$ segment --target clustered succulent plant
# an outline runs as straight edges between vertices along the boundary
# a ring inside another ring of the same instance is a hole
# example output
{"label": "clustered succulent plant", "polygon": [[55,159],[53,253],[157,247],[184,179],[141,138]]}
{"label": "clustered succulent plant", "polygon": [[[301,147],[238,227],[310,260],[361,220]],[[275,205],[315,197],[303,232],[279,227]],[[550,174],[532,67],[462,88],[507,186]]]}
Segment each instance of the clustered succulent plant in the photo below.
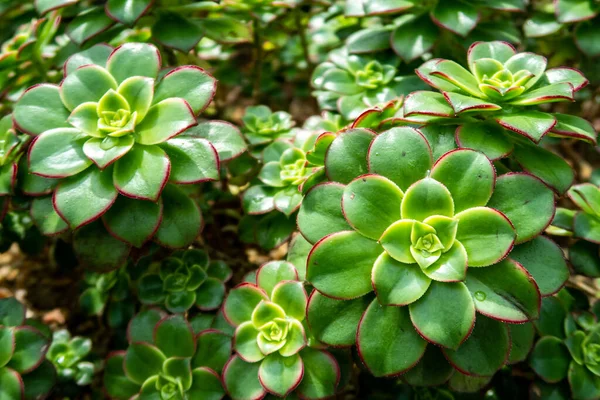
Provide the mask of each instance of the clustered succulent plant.
{"label": "clustered succulent plant", "polygon": [[60,330],[53,333],[52,340],[47,352],[46,357],[55,366],[59,381],[73,381],[78,385],[82,386],[90,384],[93,378],[95,368],[93,363],[85,360],[92,348],[92,342],[89,338],[79,337],[71,337],[70,333],[66,330]]}

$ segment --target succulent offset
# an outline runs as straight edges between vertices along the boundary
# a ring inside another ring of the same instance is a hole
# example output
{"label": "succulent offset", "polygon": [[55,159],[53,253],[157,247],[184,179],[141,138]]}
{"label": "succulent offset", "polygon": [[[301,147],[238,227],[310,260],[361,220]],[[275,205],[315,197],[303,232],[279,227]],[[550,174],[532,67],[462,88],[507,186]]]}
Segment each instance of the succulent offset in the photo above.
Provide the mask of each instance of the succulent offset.
{"label": "succulent offset", "polygon": [[56,368],[59,381],[73,381],[78,385],[83,386],[91,383],[94,373],[95,367],[93,363],[85,360],[92,348],[92,342],[89,338],[79,337],[71,337],[70,333],[66,330],[60,330],[53,333],[52,338],[52,342],[49,347],[46,357]]}

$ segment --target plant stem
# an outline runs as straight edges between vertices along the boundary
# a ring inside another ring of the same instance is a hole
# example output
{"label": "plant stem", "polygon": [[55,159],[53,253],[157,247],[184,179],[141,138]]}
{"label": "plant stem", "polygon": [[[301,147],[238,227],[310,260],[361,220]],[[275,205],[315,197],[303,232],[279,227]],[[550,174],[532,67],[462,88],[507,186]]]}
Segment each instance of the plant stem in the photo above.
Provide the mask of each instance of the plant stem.
{"label": "plant stem", "polygon": [[303,51],[304,58],[306,62],[308,71],[311,69],[311,63],[309,50],[306,35],[306,31],[305,27],[302,22],[302,12],[299,5],[294,9],[294,16],[297,30],[299,34],[301,46]]}
{"label": "plant stem", "polygon": [[260,22],[257,16],[253,19],[254,40],[254,46],[255,54],[254,63],[253,80],[254,78],[253,87],[253,95],[254,101],[258,103],[260,99],[260,91],[262,75],[262,63],[263,53]]}

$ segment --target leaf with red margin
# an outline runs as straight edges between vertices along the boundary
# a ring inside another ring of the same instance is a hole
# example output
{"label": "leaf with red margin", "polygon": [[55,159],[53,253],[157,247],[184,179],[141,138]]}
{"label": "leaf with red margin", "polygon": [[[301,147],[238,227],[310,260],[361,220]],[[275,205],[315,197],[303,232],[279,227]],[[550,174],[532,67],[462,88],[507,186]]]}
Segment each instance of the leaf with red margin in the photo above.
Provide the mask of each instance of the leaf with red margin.
{"label": "leaf with red margin", "polygon": [[146,146],[136,145],[123,157],[118,160],[115,164],[113,177],[115,186],[121,194],[131,198],[143,200],[157,201],[169,178],[171,167],[171,163],[165,152],[157,146]]}
{"label": "leaf with red margin", "polygon": [[154,342],[157,347],[167,358],[178,357],[190,358],[195,354],[196,348],[196,339],[194,335],[192,327],[182,315],[171,315],[165,317],[155,325],[153,334]]}
{"label": "leaf with red margin", "polygon": [[138,393],[141,387],[129,380],[126,376],[123,368],[125,351],[117,351],[109,354],[106,360],[105,365],[103,379],[103,385],[109,395],[116,398],[128,398]]}
{"label": "leaf with red margin", "polygon": [[114,49],[110,46],[104,43],[100,43],[80,52],[74,54],[68,58],[63,67],[64,76],[66,76],[82,66],[92,64],[98,65],[102,67],[106,67],[106,62]]}
{"label": "leaf with red margin", "polygon": [[196,115],[203,111],[211,102],[216,92],[217,80],[210,74],[201,68],[196,66],[183,66],[172,70],[161,80],[156,89],[154,103],[157,103],[165,99],[173,97],[182,98],[187,101]]}
{"label": "leaf with red margin", "polygon": [[183,136],[170,139],[159,145],[167,154],[171,162],[171,168],[170,181],[177,184],[195,184],[208,181],[214,181],[219,179],[219,160],[217,152],[211,143],[207,139]]}
{"label": "leaf with red margin", "polygon": [[472,330],[475,323],[475,308],[471,295],[463,282],[449,283],[432,281],[428,291],[417,301],[409,305],[410,316],[414,326],[418,333],[429,342],[452,349],[457,349],[468,337]]}
{"label": "leaf with red margin", "polygon": [[244,361],[238,356],[234,355],[228,361],[223,370],[222,379],[223,385],[231,398],[238,399],[242,399],[259,400],[265,397],[267,393],[258,378],[260,363],[248,363]]}
{"label": "leaf with red margin", "polygon": [[222,371],[224,366],[231,355],[232,347],[232,337],[216,329],[209,329],[201,332],[196,336],[197,348],[196,352],[192,360],[192,368],[207,367],[219,373]]}
{"label": "leaf with red margin", "polygon": [[370,143],[376,136],[374,132],[370,130],[362,128],[341,131],[328,148],[325,157],[325,167],[327,176],[330,180],[342,183],[347,183],[359,176],[368,172],[367,160],[367,156]]}
{"label": "leaf with red margin", "polygon": [[470,96],[463,95],[459,93],[443,92],[443,95],[447,101],[453,109],[456,115],[465,113],[470,112],[477,112],[496,111],[501,109],[502,107],[496,104],[487,102]]}
{"label": "leaf with red margin", "polygon": [[598,11],[597,11],[594,3],[586,1],[558,0],[554,0],[554,9],[557,20],[562,23],[571,23],[586,20],[593,18],[597,15]]}
{"label": "leaf with red margin", "polygon": [[53,196],[53,201],[54,207],[57,212],[70,226],[74,230],[99,218],[113,205],[117,198],[118,193],[113,184],[112,179],[112,169],[104,170],[100,170],[96,168],[88,168],[86,171],[66,179],[61,182],[56,189]]}
{"label": "leaf with red margin", "polygon": [[201,367],[202,368],[197,368],[192,371],[192,385],[186,394],[192,399],[217,400],[222,399],[225,393],[219,377],[216,372],[209,368]]}
{"label": "leaf with red margin", "polygon": [[262,386],[268,391],[273,394],[281,397],[285,397],[291,393],[300,383],[304,374],[304,367],[301,356],[297,354],[287,357],[283,357],[277,352],[268,355],[260,364],[258,375],[259,380]]}
{"label": "leaf with red margin", "polygon": [[566,83],[556,83],[526,92],[508,103],[523,106],[535,105],[545,103],[567,101],[574,101],[574,91],[572,83],[564,82]]}
{"label": "leaf with red margin", "polygon": [[11,368],[22,374],[30,372],[39,366],[45,360],[45,356],[49,346],[49,341],[41,332],[34,328],[29,326],[14,327],[14,338],[15,344],[13,353],[10,361],[8,362],[7,367]]}
{"label": "leaf with red margin", "polygon": [[126,25],[133,25],[141,16],[147,12],[154,2],[153,0],[108,0],[105,5],[105,10],[108,16],[116,21]]}
{"label": "leaf with red margin", "polygon": [[28,156],[29,170],[32,173],[43,177],[52,178],[63,178],[78,174],[83,171],[91,165],[92,161],[86,157],[83,151],[83,145],[86,139],[80,133],[77,129],[69,128],[57,128],[45,132],[34,139],[29,148]]}
{"label": "leaf with red margin", "polygon": [[541,294],[535,281],[522,265],[511,259],[506,259],[498,264],[484,268],[469,268],[467,275],[466,284],[474,299],[475,306],[480,313],[498,320],[511,323],[521,323],[536,319],[539,315],[541,304]]}
{"label": "leaf with red margin", "polygon": [[560,67],[548,69],[538,83],[538,85],[546,83],[547,84],[553,84],[567,82],[573,85],[573,90],[576,92],[587,86],[589,82],[582,73],[578,70],[574,68],[570,67]]}
{"label": "leaf with red margin", "polygon": [[557,122],[556,118],[551,114],[545,113],[538,111],[523,111],[502,115],[497,117],[496,120],[500,125],[509,130],[517,133],[527,138],[535,143],[538,143],[544,135],[553,129]]}
{"label": "leaf with red margin", "polygon": [[118,239],[130,244],[135,247],[140,248],[148,241],[150,240],[157,230],[162,220],[162,214],[163,206],[160,198],[157,203],[133,199],[123,196],[119,196],[116,201],[103,216],[103,221],[106,228],[109,232]]}
{"label": "leaf with red margin", "polygon": [[149,378],[162,372],[163,363],[166,361],[165,355],[155,346],[151,344],[142,342],[138,342],[130,344],[125,355],[123,363],[125,375],[132,381],[139,385],[141,385]]}
{"label": "leaf with red margin", "polygon": [[491,58],[500,62],[503,63],[516,54],[516,50],[513,45],[507,42],[501,41],[483,42],[479,41],[473,43],[469,48],[467,54],[469,69],[473,71],[475,61],[482,58]]}
{"label": "leaf with red margin", "polygon": [[413,327],[406,307],[381,306],[377,300],[373,300],[361,318],[357,334],[357,349],[360,356],[365,365],[372,374],[377,377],[398,375],[408,370],[418,363],[425,352],[427,342],[420,337]]}
{"label": "leaf with red margin", "polygon": [[135,76],[142,76],[151,78],[156,80],[162,63],[160,53],[157,48],[153,45],[145,43],[125,43],[114,50],[109,57],[107,61],[106,68],[119,84],[128,78]]}
{"label": "leaf with red margin", "polygon": [[154,105],[148,109],[148,112],[140,124],[136,126],[134,135],[137,143],[145,145],[152,145],[162,143],[178,135],[197,123],[195,118],[189,105],[186,101],[180,98],[168,98]]}
{"label": "leaf with red margin", "polygon": [[35,7],[39,14],[42,15],[46,14],[47,12],[66,7],[76,3],[80,0],[35,0]]}
{"label": "leaf with red margin", "polygon": [[0,369],[0,382],[2,385],[2,392],[4,398],[6,396],[7,399],[24,399],[24,386],[23,381],[19,373],[15,371],[10,368],[5,367]]}
{"label": "leaf with red margin", "polygon": [[47,196],[43,197],[40,197],[33,199],[30,212],[34,222],[42,234],[50,236],[59,234],[69,229],[69,226],[55,210],[51,196]]}
{"label": "leaf with red margin", "polygon": [[456,92],[460,92],[460,89],[445,80],[430,74],[435,70],[437,65],[444,60],[440,58],[436,58],[427,61],[421,65],[418,69],[415,70],[416,75],[427,84],[438,90],[443,91]]}
{"label": "leaf with red margin", "polygon": [[153,343],[153,338],[154,328],[158,322],[167,316],[165,312],[158,308],[148,308],[148,309],[141,311],[130,320],[127,329],[127,339],[129,343],[138,342],[144,342]]}
{"label": "leaf with red margin", "polygon": [[135,142],[131,134],[123,137],[113,138],[112,139],[117,141],[117,144],[107,150],[102,148],[103,139],[97,138],[91,138],[83,144],[83,151],[88,158],[93,161],[98,168],[103,169],[115,162],[126,154],[133,146]]}
{"label": "leaf with red margin", "polygon": [[26,90],[16,103],[12,114],[15,125],[18,130],[31,135],[37,135],[51,129],[69,127],[67,120],[69,116],[69,112],[63,104],[60,95],[60,89],[58,85],[44,84],[40,84],[31,87]]}
{"label": "leaf with red margin", "polygon": [[250,321],[252,313],[257,305],[264,300],[270,300],[266,292],[255,285],[248,283],[242,283],[230,291],[223,305],[223,311],[225,319],[232,325],[237,326],[246,321]]}
{"label": "leaf with red margin", "polygon": [[199,123],[199,124],[186,130],[183,135],[188,136],[200,137],[208,140],[216,148],[220,162],[226,162],[239,156],[247,149],[247,145],[238,127],[226,121],[211,120]]}
{"label": "leaf with red margin", "polygon": [[455,130],[455,139],[460,148],[468,148],[479,151],[486,155],[490,160],[494,161],[508,156],[512,152],[514,144],[507,137],[503,128],[497,124],[476,122],[477,123],[469,123],[461,125]]}
{"label": "leaf with red margin", "polygon": [[339,384],[341,375],[340,371],[340,367],[335,357],[325,351],[306,347],[301,351],[300,355],[304,364],[304,376],[301,383],[296,390],[300,398],[311,399],[323,399],[334,395]]}
{"label": "leaf with red margin", "polygon": [[593,144],[597,144],[597,134],[591,123],[584,119],[579,117],[565,114],[554,113],[557,123],[550,132],[549,135],[559,137],[578,139]]}
{"label": "leaf with red margin", "polygon": [[[448,60],[440,60],[434,67],[430,74],[431,75],[439,78],[453,85],[464,93],[477,97],[483,97],[483,93],[479,90],[479,84],[473,74],[454,61]],[[456,92],[456,90],[447,90],[451,92]]]}
{"label": "leaf with red margin", "polygon": [[464,374],[472,376],[490,376],[506,364],[510,352],[511,344],[508,326],[502,322],[479,315],[477,318],[474,329],[469,337],[457,350],[443,349],[444,354],[453,367]]}
{"label": "leaf with red margin", "polygon": [[446,117],[454,117],[454,111],[444,96],[440,93],[428,91],[417,91],[409,94],[405,99],[403,106],[403,111],[405,118],[414,115],[420,116],[423,115],[427,116]]}
{"label": "leaf with red margin", "polygon": [[480,19],[480,15],[476,7],[470,4],[457,3],[450,1],[443,1],[438,3],[431,13],[431,17],[434,23],[443,28],[461,36],[465,37],[470,31],[474,29]]}
{"label": "leaf with red margin", "polygon": [[403,373],[402,379],[412,386],[427,386],[440,385],[446,382],[455,371],[447,361],[440,347],[436,346],[427,346],[425,353],[417,365],[412,368],[404,374]]}
{"label": "leaf with red margin", "polygon": [[163,218],[155,235],[154,240],[163,246],[171,248],[182,248],[191,245],[203,229],[204,223],[199,207],[194,200],[190,197],[181,189],[174,185],[168,184],[162,192],[163,210]]}
{"label": "leaf with red margin", "polygon": [[509,326],[509,331],[511,339],[511,345],[510,354],[508,362],[510,364],[514,364],[520,362],[525,361],[534,344],[534,340],[536,335],[534,325],[531,323],[525,323],[523,324],[513,324]]}
{"label": "leaf with red margin", "polygon": [[48,360],[44,360],[36,369],[22,376],[25,392],[25,399],[43,399],[48,396],[56,383],[57,377],[56,369],[52,363]]}

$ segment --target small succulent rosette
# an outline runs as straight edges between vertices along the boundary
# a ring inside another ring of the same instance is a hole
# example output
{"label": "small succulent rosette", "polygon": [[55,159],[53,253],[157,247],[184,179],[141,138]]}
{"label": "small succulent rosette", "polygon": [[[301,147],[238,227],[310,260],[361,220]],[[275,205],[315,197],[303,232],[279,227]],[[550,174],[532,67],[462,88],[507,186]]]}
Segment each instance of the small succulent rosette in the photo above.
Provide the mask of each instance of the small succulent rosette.
{"label": "small succulent rosette", "polygon": [[540,336],[536,342],[529,358],[529,364],[538,376],[545,382],[549,384],[558,384],[567,381],[571,392],[570,398],[577,399],[591,399],[600,397],[600,326],[597,321],[598,302],[591,308],[596,314],[586,310],[580,310],[572,304],[574,297],[564,289],[555,296],[544,298],[542,305],[542,315],[536,326]]}
{"label": "small succulent rosette", "polygon": [[[225,143],[212,145],[206,138],[224,130],[235,135],[230,124],[216,121],[198,124],[195,117],[213,100],[217,81],[200,67],[182,66],[160,75],[161,59],[158,50],[150,44],[128,43],[116,49],[100,45],[72,57],[65,63],[65,77],[60,86],[41,84],[28,89],[16,104],[13,117],[18,129],[36,136],[28,152],[28,170],[31,182],[24,184],[24,192],[37,197],[32,203],[32,216],[44,234],[53,235],[70,229],[77,230],[101,218],[107,231],[126,245],[140,247],[151,239],[166,247],[180,248],[191,244],[201,231],[202,219],[198,206],[180,186],[214,180],[219,176],[219,150],[230,156],[231,147]],[[192,133],[184,131],[194,126]]]}
{"label": "small succulent rosette", "polygon": [[560,193],[564,193],[570,186],[574,178],[573,172],[566,162],[551,152],[535,145],[546,136],[576,139],[596,143],[596,133],[590,123],[580,117],[564,114],[539,111],[538,104],[574,100],[575,93],[588,84],[588,80],[578,71],[571,68],[554,68],[546,70],[547,62],[544,57],[531,53],[518,53],[508,42],[475,42],[468,50],[468,70],[452,60],[431,59],[418,68],[417,73],[422,80],[441,92],[417,91],[406,97],[403,107],[403,120],[408,123],[424,125],[437,125],[439,130],[443,130],[439,123],[457,125],[455,135],[456,141],[460,147],[479,150],[493,160],[511,156],[527,171],[537,176]]}
{"label": "small succulent rosette", "polygon": [[[598,16],[600,12],[600,5],[597,1],[579,0],[557,0],[553,2],[553,7],[543,7],[535,11],[528,20],[526,20],[523,26],[523,30],[526,37],[530,38],[534,38],[539,41],[548,38],[553,38],[557,36],[556,34],[572,27],[572,37],[578,50],[589,57],[595,57],[600,55],[600,48],[596,45],[600,37],[594,27],[598,22]],[[572,42],[562,42],[571,46]]]}
{"label": "small succulent rosette", "polygon": [[292,137],[292,129],[295,123],[289,113],[282,111],[273,112],[270,108],[264,105],[247,107],[242,118],[243,126],[242,131],[245,137],[248,141],[251,147],[257,147],[254,152],[258,157],[262,149],[267,145],[278,139],[288,139]]}
{"label": "small succulent rosette", "polygon": [[71,337],[69,331],[63,329],[53,333],[52,338],[52,342],[45,357],[53,364],[57,372],[59,381],[64,382],[72,381],[79,386],[89,385],[92,381],[95,370],[95,365],[91,362],[86,360],[90,353],[92,348],[92,342],[89,338],[79,337]]}
{"label": "small succulent rosette", "polygon": [[[450,1],[430,1],[424,2],[415,0],[401,1],[371,0],[367,1],[345,1],[345,15],[350,16],[383,18],[383,23],[373,23],[349,36],[345,42],[351,53],[367,53],[391,49],[407,63],[428,54],[435,47],[434,52],[447,51],[447,47],[459,46],[466,42],[464,38],[490,37],[492,31],[494,36],[508,37],[518,45],[519,35],[513,32],[518,31],[510,14],[505,14],[498,18],[499,12],[525,12],[527,1],[521,0],[510,2]],[[393,20],[386,15],[397,16]]]}
{"label": "small succulent rosette", "polygon": [[233,399],[262,398],[269,393],[284,398],[293,392],[302,398],[317,399],[333,396],[336,392],[340,377],[339,365],[334,357],[324,350],[308,347],[306,328],[304,322],[307,303],[307,295],[302,283],[298,279],[297,272],[292,264],[284,261],[274,261],[264,265],[256,272],[256,284],[247,282],[240,284],[230,292],[224,304],[223,312],[225,317],[236,329],[234,336],[234,355],[227,363],[223,372],[223,382],[229,396]]}
{"label": "small succulent rosette", "polygon": [[32,400],[45,398],[51,392],[56,380],[56,372],[54,366],[45,358],[51,341],[39,330],[30,324],[25,318],[25,307],[14,298],[0,299],[0,397],[7,399],[19,399]]}
{"label": "small succulent rosette", "polygon": [[[314,186],[303,200],[298,216],[298,230],[312,246],[306,265],[306,279],[315,289],[309,300],[306,319],[316,339],[331,346],[357,346],[362,361],[375,376],[389,376],[404,373],[408,381],[418,385],[431,384],[422,377],[434,374],[441,384],[456,375],[455,380],[466,379],[461,374],[473,375],[486,380],[509,361],[523,359],[527,354],[510,353],[511,344],[520,340],[518,332],[522,329],[532,332],[532,324],[524,324],[539,317],[541,297],[553,294],[562,287],[569,273],[560,247],[541,234],[553,218],[555,207],[554,193],[538,179],[527,173],[508,173],[498,176],[492,163],[484,154],[470,149],[452,149],[434,161],[431,145],[418,129],[404,127],[391,129],[376,135],[367,129],[352,129],[339,133],[329,147],[325,161],[326,174],[331,181]],[[444,364],[445,357],[449,363],[441,374],[430,372],[433,365]],[[303,263],[294,255],[295,263]]]}
{"label": "small succulent rosette", "polygon": [[196,334],[183,315],[167,315],[158,309],[149,309],[139,313],[131,320],[128,330],[129,346],[126,351],[113,352],[106,360],[103,382],[105,390],[111,398],[126,400],[133,397],[141,399],[195,399],[220,400],[225,394],[218,374],[222,371],[223,366],[231,354],[231,337],[217,330],[209,329]]}
{"label": "small succulent rosette", "polygon": [[328,61],[322,63],[315,68],[312,77],[312,84],[315,90],[313,94],[316,98],[322,110],[338,111],[346,120],[352,120],[356,118],[367,108],[383,104],[423,87],[422,83],[413,76],[397,76],[399,61],[395,55],[386,54],[374,56],[349,54],[347,48],[341,48],[330,52]]}
{"label": "small succulent rosette", "polygon": [[10,201],[10,196],[14,194],[18,171],[19,162],[23,153],[27,140],[25,136],[17,134],[13,124],[11,115],[7,115],[0,119],[0,220],[1,222],[8,209]]}
{"label": "small succulent rosette", "polygon": [[211,261],[205,251],[197,249],[191,249],[178,252],[163,260],[158,267],[158,271],[151,271],[141,277],[138,283],[138,297],[143,304],[156,305],[162,305],[172,313],[182,313],[189,310],[194,305],[203,311],[215,310],[221,306],[225,293],[225,283],[232,277],[232,271],[226,263],[220,260]]}

